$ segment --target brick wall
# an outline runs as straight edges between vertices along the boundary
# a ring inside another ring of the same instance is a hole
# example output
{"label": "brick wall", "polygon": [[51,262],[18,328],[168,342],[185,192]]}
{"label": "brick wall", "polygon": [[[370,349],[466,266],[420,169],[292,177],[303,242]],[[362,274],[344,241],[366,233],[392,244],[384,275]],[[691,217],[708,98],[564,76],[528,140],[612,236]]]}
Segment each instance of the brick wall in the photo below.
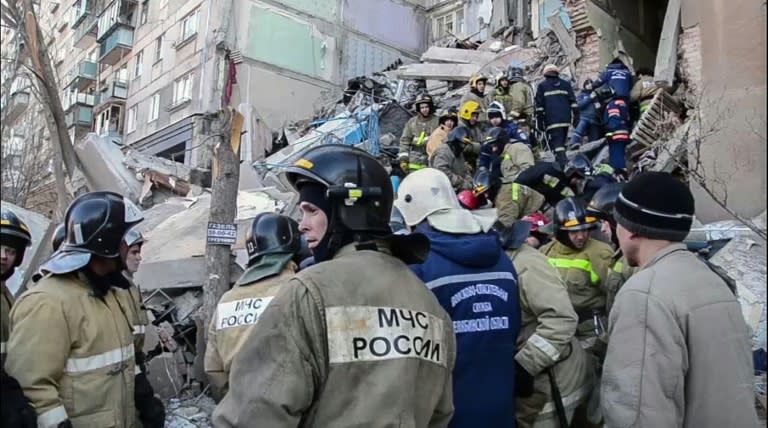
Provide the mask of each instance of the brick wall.
{"label": "brick wall", "polygon": [[586,4],[588,0],[568,0],[563,2],[566,8],[566,11],[572,23],[572,29],[575,35],[576,46],[580,49],[582,56],[575,64],[575,73],[578,79],[579,85],[585,78],[593,78],[600,72],[600,39],[594,28],[589,21],[586,10]]}
{"label": "brick wall", "polygon": [[702,80],[702,68],[701,37],[700,26],[697,24],[681,31],[678,43],[678,71],[682,80],[685,82],[690,91],[694,94],[699,91]]}

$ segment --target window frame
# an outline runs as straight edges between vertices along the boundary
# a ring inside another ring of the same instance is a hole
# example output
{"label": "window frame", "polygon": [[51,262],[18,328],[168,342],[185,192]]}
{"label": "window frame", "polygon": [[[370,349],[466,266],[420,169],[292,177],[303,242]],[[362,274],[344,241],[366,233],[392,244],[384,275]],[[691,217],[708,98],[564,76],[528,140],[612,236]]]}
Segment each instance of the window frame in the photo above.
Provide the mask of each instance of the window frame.
{"label": "window frame", "polygon": [[[191,38],[196,35],[198,31],[199,9],[184,16],[181,20],[181,30],[180,28],[181,37],[180,38],[182,42],[187,40]],[[189,23],[193,23],[192,27],[188,32]]]}
{"label": "window frame", "polygon": [[134,56],[135,60],[133,74],[133,79],[135,79],[140,78],[143,72],[144,50],[142,49]]}
{"label": "window frame", "polygon": [[[174,80],[173,93],[173,105],[175,106],[191,100],[191,95],[193,84],[194,72],[189,72]],[[179,88],[183,88],[180,90]]]}
{"label": "window frame", "polygon": [[149,110],[147,123],[151,123],[157,120],[159,116],[160,104],[160,96],[159,92],[155,92],[150,98],[149,103]]}
{"label": "window frame", "polygon": [[135,131],[137,126],[137,122],[138,104],[135,104],[129,108],[126,114],[126,133],[129,134]]}

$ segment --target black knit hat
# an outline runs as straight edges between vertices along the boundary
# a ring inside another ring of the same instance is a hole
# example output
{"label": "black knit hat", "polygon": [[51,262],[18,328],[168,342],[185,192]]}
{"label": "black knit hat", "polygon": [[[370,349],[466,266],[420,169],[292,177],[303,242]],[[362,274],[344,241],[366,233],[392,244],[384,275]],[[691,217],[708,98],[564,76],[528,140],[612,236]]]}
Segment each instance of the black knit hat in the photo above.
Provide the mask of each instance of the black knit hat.
{"label": "black knit hat", "polygon": [[671,174],[659,172],[646,172],[635,177],[623,187],[614,207],[614,217],[616,222],[631,232],[647,238],[679,242],[683,241],[688,234],[692,224],[694,212],[694,198],[687,185],[676,179]]}

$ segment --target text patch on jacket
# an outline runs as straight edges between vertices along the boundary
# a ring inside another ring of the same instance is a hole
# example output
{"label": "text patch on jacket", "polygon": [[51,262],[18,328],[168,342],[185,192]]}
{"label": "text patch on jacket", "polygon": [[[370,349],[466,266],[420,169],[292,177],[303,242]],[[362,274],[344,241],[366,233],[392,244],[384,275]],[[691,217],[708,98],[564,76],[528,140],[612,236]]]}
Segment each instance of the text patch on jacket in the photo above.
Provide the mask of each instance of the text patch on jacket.
{"label": "text patch on jacket", "polygon": [[444,322],[436,316],[426,312],[399,308],[363,306],[326,307],[326,315],[328,334],[329,360],[331,364],[406,358],[417,358],[447,367],[448,363],[445,345],[443,341]]}
{"label": "text patch on jacket", "polygon": [[273,298],[274,297],[264,297],[248,298],[224,303],[220,303],[217,307],[216,322],[216,329],[218,330],[255,324],[260,316]]}

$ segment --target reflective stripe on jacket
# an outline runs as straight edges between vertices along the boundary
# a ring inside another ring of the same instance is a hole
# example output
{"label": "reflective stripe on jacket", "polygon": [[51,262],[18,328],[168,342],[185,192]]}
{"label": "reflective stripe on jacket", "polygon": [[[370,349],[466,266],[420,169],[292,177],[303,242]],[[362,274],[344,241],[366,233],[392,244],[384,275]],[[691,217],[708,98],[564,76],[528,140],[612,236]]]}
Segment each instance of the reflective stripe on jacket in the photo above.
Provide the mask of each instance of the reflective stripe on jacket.
{"label": "reflective stripe on jacket", "polygon": [[543,118],[546,129],[552,129],[558,127],[567,127],[571,125],[572,115],[572,110],[578,107],[572,87],[566,80],[556,77],[549,76],[542,81],[537,88],[535,100],[536,109],[540,117]]}
{"label": "reflective stripe on jacket", "polygon": [[133,427],[135,415],[134,398],[134,350],[131,309],[125,305],[125,300],[117,294],[123,290],[113,288],[102,298],[94,296],[92,287],[87,283],[85,277],[77,274],[47,276],[19,297],[11,312],[11,331],[6,366],[7,372],[18,380],[25,394],[38,412],[38,427],[54,427],[68,418],[74,428],[107,427]]}
{"label": "reflective stripe on jacket", "polygon": [[527,186],[517,183],[504,183],[500,188],[493,203],[496,208],[498,221],[508,227],[517,220],[540,209],[545,202],[544,196]]}
{"label": "reflective stripe on jacket", "polygon": [[462,153],[456,156],[451,147],[447,144],[442,144],[436,151],[430,162],[430,167],[442,171],[449,179],[455,191],[459,191],[467,189],[472,189],[473,183],[468,166]]}
{"label": "reflective stripe on jacket", "polygon": [[437,117],[432,113],[426,118],[418,114],[407,121],[401,136],[398,157],[401,161],[406,160],[410,163],[409,169],[418,169],[426,167],[428,162],[426,151],[429,135],[439,126]]}

